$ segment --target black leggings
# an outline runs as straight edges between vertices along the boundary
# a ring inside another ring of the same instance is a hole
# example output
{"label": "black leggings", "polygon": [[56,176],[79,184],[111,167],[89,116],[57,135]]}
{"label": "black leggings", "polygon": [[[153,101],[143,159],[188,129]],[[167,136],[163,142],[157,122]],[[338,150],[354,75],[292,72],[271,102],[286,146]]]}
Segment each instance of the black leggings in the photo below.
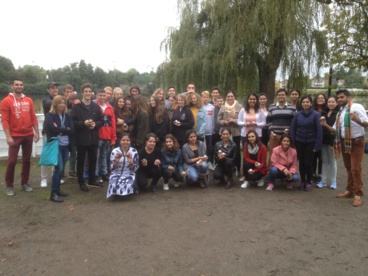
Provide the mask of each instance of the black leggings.
{"label": "black leggings", "polygon": [[233,179],[233,173],[234,163],[232,159],[226,158],[220,159],[213,173],[213,178],[215,179],[219,179],[224,180],[224,176],[226,175],[230,181],[231,180]]}
{"label": "black leggings", "polygon": [[161,172],[161,168],[158,166],[149,166],[145,167],[140,167],[136,173],[136,182],[139,189],[145,189],[147,186],[147,180],[151,178],[152,178],[151,186],[156,185],[158,181],[161,177],[162,176]]}
{"label": "black leggings", "polygon": [[299,168],[301,180],[302,183],[306,181],[311,184],[312,176],[312,171],[313,165],[312,167],[313,154],[314,142],[310,143],[303,143],[296,141],[296,146],[297,154],[299,161]]}

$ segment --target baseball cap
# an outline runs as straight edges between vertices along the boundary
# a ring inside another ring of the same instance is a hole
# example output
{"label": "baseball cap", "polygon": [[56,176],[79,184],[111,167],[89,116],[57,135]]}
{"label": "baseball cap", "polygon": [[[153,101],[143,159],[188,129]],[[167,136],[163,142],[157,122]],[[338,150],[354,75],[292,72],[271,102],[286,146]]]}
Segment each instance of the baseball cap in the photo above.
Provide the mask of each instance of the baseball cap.
{"label": "baseball cap", "polygon": [[59,83],[53,82],[49,82],[47,85],[47,89],[48,89],[53,86],[59,86]]}

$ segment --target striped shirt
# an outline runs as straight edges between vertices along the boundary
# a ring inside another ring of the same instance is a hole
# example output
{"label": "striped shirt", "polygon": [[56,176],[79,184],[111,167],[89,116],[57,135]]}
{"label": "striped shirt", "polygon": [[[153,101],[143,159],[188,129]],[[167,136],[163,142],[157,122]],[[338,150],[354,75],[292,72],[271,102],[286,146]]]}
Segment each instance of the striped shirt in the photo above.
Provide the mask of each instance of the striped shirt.
{"label": "striped shirt", "polygon": [[273,131],[276,134],[280,135],[284,134],[285,129],[289,129],[293,118],[296,111],[296,107],[295,106],[290,104],[291,103],[285,103],[285,105],[283,108],[279,106],[279,102],[275,104],[271,104],[268,109],[267,123],[269,123],[270,124],[269,131]]}

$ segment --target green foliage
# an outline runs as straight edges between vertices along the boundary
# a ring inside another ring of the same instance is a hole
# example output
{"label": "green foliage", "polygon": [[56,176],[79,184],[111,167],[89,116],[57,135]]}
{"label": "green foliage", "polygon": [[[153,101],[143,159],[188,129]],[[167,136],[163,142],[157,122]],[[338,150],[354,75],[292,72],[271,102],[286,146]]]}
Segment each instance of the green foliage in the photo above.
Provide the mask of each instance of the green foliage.
{"label": "green foliage", "polygon": [[325,35],[328,36],[331,46],[332,62],[339,65],[350,68],[359,68],[364,70],[368,70],[368,1],[356,0],[352,0],[346,1],[338,0],[331,5],[325,21]]}
{"label": "green foliage", "polygon": [[252,91],[258,91],[265,92],[272,102],[274,95],[276,71],[280,68],[283,73],[289,74],[296,84],[306,86],[305,76],[311,65],[321,66],[327,55],[327,44],[324,37],[318,27],[319,12],[325,7],[317,1],[311,0],[298,1],[290,0],[241,1],[225,0],[205,0],[201,1],[193,0],[178,0],[181,13],[181,21],[178,29],[172,29],[162,45],[170,54],[170,60],[163,63],[159,66],[157,73],[157,82],[164,87],[174,84],[179,90],[184,90],[187,82],[192,81],[196,83],[197,90],[208,89],[212,86],[217,85],[221,87],[223,91],[230,88],[236,91],[239,96],[243,96]]}
{"label": "green foliage", "polygon": [[125,85],[131,85],[136,84],[142,86],[154,85],[156,76],[154,72],[140,74],[136,69],[132,68],[125,73],[117,70],[106,72],[99,67],[94,68],[91,64],[87,64],[83,59],[79,63],[75,62],[60,68],[49,70],[44,70],[41,66],[27,65],[15,69],[10,59],[0,56],[0,95],[4,96],[11,90],[8,84],[12,79],[15,76],[22,78],[25,84],[25,90],[28,95],[42,95],[46,94],[46,90],[47,83],[51,81],[58,82],[63,85],[66,84],[71,84],[77,92],[79,90],[83,83],[91,83],[96,90],[107,86],[115,87]]}

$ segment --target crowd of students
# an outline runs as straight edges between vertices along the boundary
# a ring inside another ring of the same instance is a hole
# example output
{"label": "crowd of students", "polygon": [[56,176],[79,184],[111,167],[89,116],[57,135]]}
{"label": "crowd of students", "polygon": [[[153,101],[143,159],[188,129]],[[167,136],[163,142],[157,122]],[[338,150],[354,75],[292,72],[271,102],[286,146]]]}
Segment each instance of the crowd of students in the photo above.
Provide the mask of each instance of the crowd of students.
{"label": "crowd of students", "polygon": [[[228,189],[234,186],[234,177],[240,177],[241,188],[246,188],[253,183],[261,187],[268,181],[266,191],[272,191],[275,187],[276,179],[281,178],[285,181],[287,189],[293,189],[293,182],[301,181],[298,189],[308,191],[312,190],[312,181],[319,189],[327,185],[327,175],[330,174],[330,189],[336,189],[336,161],[333,151],[336,116],[340,108],[336,96],[327,97],[318,93],[313,100],[309,95],[301,96],[297,89],[292,90],[288,102],[286,89],[281,88],[276,93],[277,101],[268,107],[266,94],[249,93],[243,103],[238,103],[234,91],[227,91],[222,99],[219,87],[213,87],[211,91],[195,92],[195,83],[188,83],[186,92],[176,94],[175,87],[169,87],[167,98],[163,89],[159,88],[147,99],[142,95],[139,86],[132,86],[126,96],[120,87],[113,89],[109,87],[98,90],[94,101],[91,84],[84,84],[81,89],[81,98],[77,97],[71,85],[64,85],[64,95],[58,95],[58,83],[48,83],[49,95],[43,102],[45,116],[44,139],[59,137],[59,163],[54,169],[51,188],[51,200],[60,203],[67,194],[60,189],[69,153],[69,177],[77,177],[82,191],[88,191],[90,187],[102,187],[104,181],[108,182],[107,197],[114,195],[126,195],[138,193],[150,185],[150,190],[154,193],[158,192],[157,184],[163,177],[163,190],[169,191],[171,178],[173,187],[178,187],[184,180],[205,189],[210,183],[208,170],[213,170],[213,179],[221,183]],[[47,169],[41,168],[41,187],[47,186]],[[359,116],[351,115],[354,122],[358,122]],[[360,118],[363,127],[366,122]]]}

